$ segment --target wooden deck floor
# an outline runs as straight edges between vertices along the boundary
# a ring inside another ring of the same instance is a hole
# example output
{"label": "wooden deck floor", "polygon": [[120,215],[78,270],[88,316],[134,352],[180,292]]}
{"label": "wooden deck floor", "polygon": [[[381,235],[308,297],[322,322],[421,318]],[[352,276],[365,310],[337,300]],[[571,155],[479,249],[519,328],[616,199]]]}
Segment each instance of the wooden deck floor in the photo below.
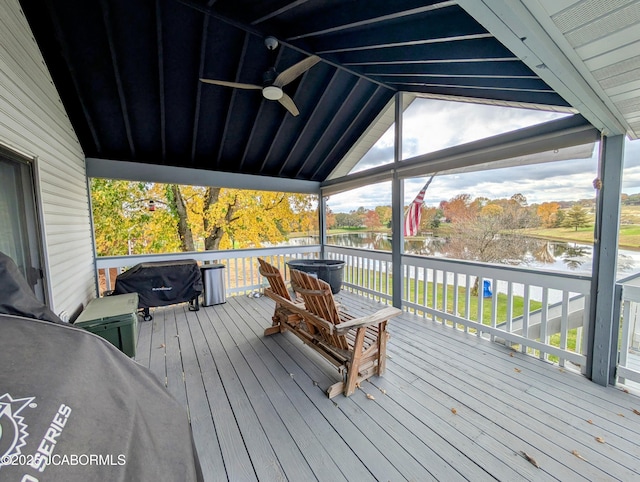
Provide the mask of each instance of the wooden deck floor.
{"label": "wooden deck floor", "polygon": [[[151,369],[190,413],[194,436],[206,480],[366,481],[545,480],[640,480],[640,413],[640,398],[616,389],[600,387],[577,375],[503,347],[407,314],[392,320],[387,374],[365,383],[352,397],[328,399],[322,390],[340,378],[334,369],[290,333],[263,337],[263,329],[269,325],[274,303],[269,298],[232,297],[226,303],[191,313],[184,305],[155,309],[152,322],[141,322],[136,359]],[[367,299],[341,293],[341,303],[351,311],[366,310]],[[532,457],[539,468],[526,459],[524,453]]]}

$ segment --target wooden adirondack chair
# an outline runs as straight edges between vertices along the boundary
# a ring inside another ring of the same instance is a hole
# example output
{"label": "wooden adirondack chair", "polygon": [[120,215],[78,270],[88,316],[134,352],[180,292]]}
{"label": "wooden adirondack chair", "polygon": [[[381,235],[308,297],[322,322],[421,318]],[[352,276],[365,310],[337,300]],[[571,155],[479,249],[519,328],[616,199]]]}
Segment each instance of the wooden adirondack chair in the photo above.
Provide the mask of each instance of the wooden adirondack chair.
{"label": "wooden adirondack chair", "polygon": [[[266,278],[270,285],[270,289],[280,297],[290,303],[296,304],[304,309],[304,301],[296,297],[292,297],[287,287],[284,279],[279,269],[260,258],[258,258],[260,274]],[[291,311],[281,303],[276,302],[276,306],[272,317],[273,323],[272,327],[265,329],[264,336],[266,336],[284,331],[283,324],[296,325],[303,319],[300,315]]]}
{"label": "wooden adirondack chair", "polygon": [[292,287],[304,299],[304,308],[278,295],[272,290],[266,289],[265,294],[292,312],[299,314],[303,321],[296,324],[281,323],[281,331],[288,330],[295,334],[334,365],[343,375],[343,380],[330,386],[327,391],[329,399],[342,392],[346,396],[353,394],[358,384],[374,375],[383,375],[386,364],[386,345],[389,336],[386,327],[389,319],[400,314],[401,310],[391,307],[386,307],[371,315],[356,318],[337,306],[328,283],[297,270],[290,270]]}

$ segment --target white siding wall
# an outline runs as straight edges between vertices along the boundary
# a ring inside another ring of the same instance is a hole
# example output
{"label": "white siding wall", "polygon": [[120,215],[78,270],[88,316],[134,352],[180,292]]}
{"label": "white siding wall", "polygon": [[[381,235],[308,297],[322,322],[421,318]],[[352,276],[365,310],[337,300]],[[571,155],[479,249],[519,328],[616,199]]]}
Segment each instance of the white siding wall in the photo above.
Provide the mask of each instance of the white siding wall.
{"label": "white siding wall", "polygon": [[0,143],[36,160],[37,187],[44,224],[45,250],[45,271],[53,309],[57,314],[65,310],[71,315],[95,295],[94,263],[90,213],[85,171],[85,157],[40,53],[37,45],[17,0],[1,0],[0,5]]}

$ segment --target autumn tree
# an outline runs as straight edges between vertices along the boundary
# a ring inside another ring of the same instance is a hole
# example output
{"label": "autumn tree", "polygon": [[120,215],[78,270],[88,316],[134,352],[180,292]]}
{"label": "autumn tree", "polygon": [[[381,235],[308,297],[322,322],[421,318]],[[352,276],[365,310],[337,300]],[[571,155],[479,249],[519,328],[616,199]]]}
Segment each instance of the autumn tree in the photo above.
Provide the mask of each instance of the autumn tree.
{"label": "autumn tree", "polygon": [[374,230],[381,227],[382,225],[381,221],[378,214],[375,210],[370,210],[365,213],[364,218],[364,225],[370,230]]}
{"label": "autumn tree", "polygon": [[337,223],[335,215],[327,205],[326,210],[325,217],[326,229],[332,229],[336,227]]}
{"label": "autumn tree", "polygon": [[557,217],[558,212],[560,207],[559,203],[555,202],[546,202],[539,205],[536,210],[537,215],[539,218],[542,226],[549,228],[554,227],[556,223]]}
{"label": "autumn tree", "polygon": [[[484,204],[474,215],[472,210],[467,209],[462,216],[456,216],[451,224],[451,232],[447,242],[442,248],[446,257],[471,260],[489,263],[518,264],[525,258],[529,248],[526,240],[516,235],[522,227],[523,220],[529,219],[526,214],[528,209],[521,199],[494,201],[487,203],[476,203],[476,207]],[[479,279],[476,280],[472,293],[477,294],[478,290]]]}
{"label": "autumn tree", "polygon": [[585,227],[589,225],[589,216],[587,210],[579,204],[575,204],[564,213],[564,226],[569,228],[574,227],[576,232],[580,227]]}
{"label": "autumn tree", "polygon": [[427,231],[435,229],[439,227],[444,216],[442,209],[423,205],[421,208],[422,212],[421,211],[420,231]]}
{"label": "autumn tree", "polygon": [[[177,234],[175,220],[169,210],[162,191],[157,184],[93,178],[91,182],[91,193],[96,249],[97,255],[104,256],[149,253],[171,252],[179,250],[181,243]],[[154,200],[154,212],[149,209],[149,200]]]}
{"label": "autumn tree", "polygon": [[[169,185],[93,179],[92,184],[92,198],[97,249],[100,255],[189,251],[200,249],[223,249],[233,247],[261,246],[265,242],[275,243],[284,241],[292,231],[306,232],[317,231],[317,211],[313,197],[309,195],[229,189],[206,187]],[[148,199],[155,200],[155,211],[148,211]]]}
{"label": "autumn tree", "polygon": [[392,215],[392,207],[386,205],[384,206],[376,206],[374,209],[378,215],[381,225],[388,228],[391,227]]}
{"label": "autumn tree", "polygon": [[448,222],[463,222],[467,220],[475,218],[475,210],[471,206],[471,195],[467,194],[460,194],[447,201],[442,201],[440,204],[440,208]]}

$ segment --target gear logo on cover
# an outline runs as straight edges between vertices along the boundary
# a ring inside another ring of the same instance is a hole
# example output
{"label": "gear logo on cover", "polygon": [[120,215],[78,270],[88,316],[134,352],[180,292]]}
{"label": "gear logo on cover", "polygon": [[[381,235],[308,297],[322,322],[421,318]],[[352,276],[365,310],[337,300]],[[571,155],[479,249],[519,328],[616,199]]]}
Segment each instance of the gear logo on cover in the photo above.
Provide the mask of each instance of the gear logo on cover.
{"label": "gear logo on cover", "polygon": [[25,407],[32,403],[35,397],[13,399],[10,394],[6,393],[0,397],[0,467],[6,464],[14,457],[21,454],[21,449],[26,443],[26,439],[28,435],[27,426],[24,422],[24,418],[20,414]]}

